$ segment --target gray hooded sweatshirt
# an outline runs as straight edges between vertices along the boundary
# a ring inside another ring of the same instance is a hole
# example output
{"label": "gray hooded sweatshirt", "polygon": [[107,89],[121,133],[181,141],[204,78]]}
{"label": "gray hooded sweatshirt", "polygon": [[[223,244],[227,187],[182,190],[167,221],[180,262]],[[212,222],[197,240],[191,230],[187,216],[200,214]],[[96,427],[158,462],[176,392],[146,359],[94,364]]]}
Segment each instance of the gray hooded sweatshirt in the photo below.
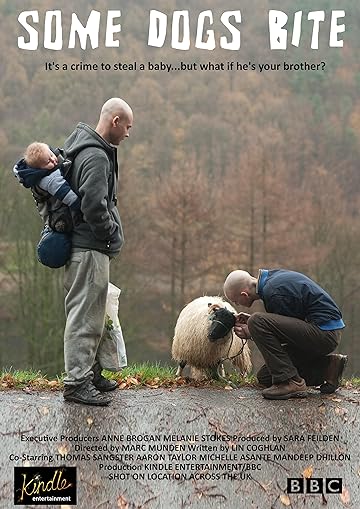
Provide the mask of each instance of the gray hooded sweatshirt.
{"label": "gray hooded sweatshirt", "polygon": [[70,172],[69,181],[71,188],[81,197],[81,209],[84,221],[73,228],[72,243],[74,249],[89,249],[98,251],[113,257],[118,254],[123,244],[123,232],[120,217],[116,205],[118,168],[117,159],[117,150],[103,139],[95,130],[83,123],[79,123],[64,143],[64,147],[66,154],[73,162]]}

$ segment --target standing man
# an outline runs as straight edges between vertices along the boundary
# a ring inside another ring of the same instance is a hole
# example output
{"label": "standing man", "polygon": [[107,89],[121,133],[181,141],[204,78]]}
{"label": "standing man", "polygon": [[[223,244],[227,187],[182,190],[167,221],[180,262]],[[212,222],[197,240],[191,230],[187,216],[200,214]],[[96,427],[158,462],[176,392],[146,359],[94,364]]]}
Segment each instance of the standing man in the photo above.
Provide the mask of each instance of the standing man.
{"label": "standing man", "polygon": [[118,254],[123,244],[123,233],[119,213],[116,206],[118,169],[117,158],[117,146],[128,137],[133,121],[133,114],[129,105],[121,98],[112,98],[105,102],[101,110],[99,120],[95,130],[83,123],[79,123],[63,145],[67,156],[73,160],[70,178],[70,186],[80,197],[83,222],[74,227],[72,238],[72,256],[65,269],[64,285],[66,293],[65,302],[66,325],[64,335],[64,353],[66,376],[64,380],[64,399],[84,404],[105,406],[112,400],[103,393],[117,388],[117,382],[108,380],[101,375],[102,368],[97,359],[97,353],[103,333],[109,277],[109,260]]}
{"label": "standing man", "polygon": [[330,353],[337,347],[341,337],[341,330],[345,327],[340,310],[328,293],[308,277],[300,273],[287,270],[270,270],[260,269],[257,279],[244,270],[235,270],[228,275],[224,284],[224,293],[229,300],[237,305],[250,307],[255,300],[262,299],[267,313],[257,312],[251,315],[244,313],[238,315],[234,331],[240,338],[253,339],[264,358],[266,364],[257,372],[258,381],[267,387],[262,393],[266,399],[287,399],[293,397],[305,397],[307,393],[307,385],[320,385],[321,393],[333,393],[338,387],[347,359],[344,355]]}

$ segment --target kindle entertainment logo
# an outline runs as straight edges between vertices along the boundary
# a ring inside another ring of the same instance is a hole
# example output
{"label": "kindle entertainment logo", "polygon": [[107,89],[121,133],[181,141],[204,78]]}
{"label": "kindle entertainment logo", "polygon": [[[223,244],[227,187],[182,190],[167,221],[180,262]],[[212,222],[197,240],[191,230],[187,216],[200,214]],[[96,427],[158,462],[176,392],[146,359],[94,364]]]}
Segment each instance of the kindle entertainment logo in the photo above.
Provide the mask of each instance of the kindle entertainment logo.
{"label": "kindle entertainment logo", "polygon": [[287,493],[291,493],[294,494],[299,493],[320,494],[324,493],[329,494],[342,494],[342,478],[305,478],[287,478]]}
{"label": "kindle entertainment logo", "polygon": [[76,467],[14,467],[14,505],[76,505]]}

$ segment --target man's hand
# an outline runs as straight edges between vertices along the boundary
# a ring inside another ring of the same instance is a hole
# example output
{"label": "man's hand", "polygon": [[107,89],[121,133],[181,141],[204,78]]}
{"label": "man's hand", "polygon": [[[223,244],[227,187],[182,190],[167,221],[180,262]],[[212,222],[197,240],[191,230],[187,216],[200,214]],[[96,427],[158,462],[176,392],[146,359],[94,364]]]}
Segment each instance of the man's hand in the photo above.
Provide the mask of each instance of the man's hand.
{"label": "man's hand", "polygon": [[246,324],[250,315],[250,314],[242,312],[238,313],[240,314],[235,315],[236,321],[236,325],[241,324]]}
{"label": "man's hand", "polygon": [[248,326],[245,324],[240,324],[236,323],[234,327],[234,331],[237,336],[241,339],[251,339],[251,336],[249,332]]}

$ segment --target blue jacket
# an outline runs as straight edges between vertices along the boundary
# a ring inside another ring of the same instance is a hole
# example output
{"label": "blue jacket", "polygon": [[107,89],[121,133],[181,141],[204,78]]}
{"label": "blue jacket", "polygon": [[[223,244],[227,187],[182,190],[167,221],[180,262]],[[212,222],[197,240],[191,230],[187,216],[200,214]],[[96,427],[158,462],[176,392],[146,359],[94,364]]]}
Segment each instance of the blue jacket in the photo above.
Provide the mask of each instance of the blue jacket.
{"label": "blue jacket", "polygon": [[280,269],[270,270],[261,269],[259,273],[257,289],[257,293],[263,301],[267,312],[297,318],[314,324],[323,330],[332,330],[341,329],[345,327],[340,310],[329,294],[322,289],[319,285],[306,276],[300,273],[292,271]]}

